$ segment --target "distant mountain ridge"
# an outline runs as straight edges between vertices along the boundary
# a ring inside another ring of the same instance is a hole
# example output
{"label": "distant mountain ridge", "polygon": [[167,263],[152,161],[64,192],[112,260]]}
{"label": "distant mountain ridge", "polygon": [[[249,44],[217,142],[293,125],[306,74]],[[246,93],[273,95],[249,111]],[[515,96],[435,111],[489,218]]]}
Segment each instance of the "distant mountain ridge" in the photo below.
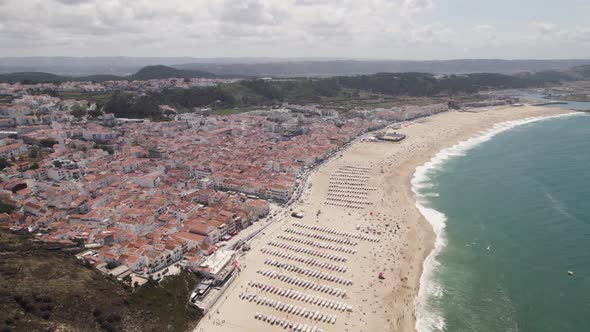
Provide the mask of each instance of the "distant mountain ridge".
{"label": "distant mountain ridge", "polygon": [[216,75],[208,72],[196,70],[188,70],[178,69],[162,65],[155,65],[153,66],[147,66],[142,68],[138,72],[131,76],[132,79],[137,80],[161,79],[170,78],[196,78],[200,77],[207,78],[215,77]]}
{"label": "distant mountain ridge", "polygon": [[35,83],[55,83],[69,81],[93,81],[98,82],[124,80],[145,80],[156,79],[179,78],[212,78],[217,76],[208,72],[197,70],[188,70],[178,69],[162,65],[153,65],[144,67],[134,74],[127,76],[119,76],[115,75],[101,74],[77,77],[73,76],[63,76],[50,73],[40,72],[19,72],[4,74],[0,74],[0,82],[9,83],[15,83],[22,82],[34,84]]}
{"label": "distant mountain ridge", "polygon": [[430,60],[387,60],[320,58],[228,58],[158,57],[25,57],[21,58],[9,57],[0,58],[0,73],[29,72],[41,72],[52,73],[62,76],[85,76],[97,74],[104,74],[122,76],[129,76],[146,66],[157,64],[184,70],[194,70],[210,72],[219,75],[290,77],[315,77],[361,75],[367,75],[382,72],[425,72],[433,74],[458,74],[482,72],[512,74],[523,72],[535,72],[553,70],[565,70],[577,66],[590,65],[590,59],[526,60],[480,59]]}
{"label": "distant mountain ridge", "polygon": [[[91,81],[98,82],[124,80],[142,80],[176,78],[184,79],[191,78],[238,77],[249,79],[253,79],[264,75],[254,75],[248,76],[237,74],[233,74],[217,75],[208,71],[184,69],[179,69],[162,65],[150,65],[142,68],[134,74],[126,76],[122,76],[102,74],[78,77],[72,76],[62,76],[50,73],[40,72],[21,72],[5,74],[0,74],[0,82],[11,83],[15,83],[22,82],[31,84],[36,83],[56,83],[68,81]],[[511,74],[502,74],[490,72],[482,72],[451,74],[449,75],[468,75],[487,74],[489,78],[491,75],[501,75],[496,77],[509,77],[538,82],[555,83],[562,81],[583,80],[590,80],[590,64],[587,65],[579,65],[565,69],[555,70],[548,70],[532,72],[528,71]],[[407,72],[380,72],[373,74],[354,74],[329,76],[333,78],[354,77],[363,76],[367,77],[372,76],[381,77],[385,74],[392,74],[396,75],[405,74],[426,74],[434,76],[444,76],[450,74],[435,74],[417,71]],[[281,64],[271,64],[280,68]],[[247,66],[256,66],[251,64]]]}
{"label": "distant mountain ridge", "polygon": [[577,66],[571,69],[570,72],[573,75],[581,79],[590,79],[590,65],[584,65],[580,66]]}
{"label": "distant mountain ridge", "polygon": [[590,65],[590,60],[529,60],[465,59],[463,60],[448,60],[414,61],[399,60],[393,61],[386,60],[380,61],[342,60],[324,61],[290,61],[266,63],[227,63],[223,64],[203,63],[193,63],[174,65],[174,68],[210,71],[215,74],[253,76],[262,77],[266,76],[279,77],[329,77],[336,76],[369,75],[384,72],[418,72],[434,74],[453,74],[488,73],[515,74],[525,72],[556,71],[563,71],[577,66]]}

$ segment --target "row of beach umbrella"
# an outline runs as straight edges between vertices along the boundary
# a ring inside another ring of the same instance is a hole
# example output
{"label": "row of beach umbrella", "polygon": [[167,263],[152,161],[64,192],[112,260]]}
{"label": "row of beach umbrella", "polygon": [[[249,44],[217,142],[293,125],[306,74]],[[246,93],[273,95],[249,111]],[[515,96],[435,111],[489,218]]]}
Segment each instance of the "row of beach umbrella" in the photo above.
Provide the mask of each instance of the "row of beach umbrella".
{"label": "row of beach umbrella", "polygon": [[333,174],[350,174],[365,175],[369,173],[369,171],[363,170],[345,169],[339,169],[335,171],[334,170]]}
{"label": "row of beach umbrella", "polygon": [[327,201],[336,202],[346,203],[353,204],[364,205],[368,205],[371,203],[367,201],[362,199],[363,198],[343,198],[331,197],[327,197]]}
{"label": "row of beach umbrella", "polygon": [[282,249],[290,250],[299,253],[331,260],[338,262],[345,262],[349,259],[347,257],[333,254],[320,251],[286,243],[277,241],[269,241],[268,245]]}
{"label": "row of beach umbrella", "polygon": [[264,263],[267,265],[284,269],[288,271],[319,279],[336,283],[348,286],[352,285],[352,280],[343,278],[332,274],[316,270],[303,268],[303,267],[293,265],[288,263],[275,260],[267,258]]}
{"label": "row of beach umbrella", "polygon": [[343,273],[347,271],[347,267],[345,266],[337,265],[317,260],[313,258],[291,254],[284,251],[276,250],[268,248],[261,248],[262,253],[271,255],[286,259],[292,260],[312,266]]}
{"label": "row of beach umbrella", "polygon": [[331,186],[333,187],[329,187],[329,191],[334,192],[350,193],[361,194],[367,194],[369,190],[369,188],[365,187],[356,188],[351,188],[344,186]]}
{"label": "row of beach umbrella", "polygon": [[337,317],[336,315],[323,314],[316,310],[309,310],[306,308],[291,304],[285,303],[281,301],[256,295],[257,294],[240,294],[239,298],[248,301],[253,302],[258,305],[267,306],[279,311],[294,315],[299,316],[306,319],[310,319],[319,322],[323,322],[328,323],[335,324]]}
{"label": "row of beach umbrella", "polygon": [[346,290],[341,289],[332,287],[327,285],[314,282],[309,280],[296,277],[283,273],[272,270],[265,269],[261,269],[256,272],[262,275],[271,279],[276,279],[286,283],[307,289],[314,291],[320,292],[334,296],[339,297],[346,297]]}
{"label": "row of beach umbrella", "polygon": [[358,209],[363,209],[366,207],[363,205],[359,205],[348,203],[336,202],[329,201],[325,202],[326,205],[330,205],[347,208]]}
{"label": "row of beach umbrella", "polygon": [[309,237],[316,239],[342,244],[355,246],[357,243],[348,238],[341,238],[315,233],[317,232],[312,232],[302,231],[297,229],[291,228],[289,228],[285,230],[285,232],[290,233],[297,235]]}
{"label": "row of beach umbrella", "polygon": [[343,166],[339,169],[350,169],[355,170],[370,171],[371,169],[370,167],[362,166],[358,166],[347,165]]}
{"label": "row of beach umbrella", "polygon": [[356,199],[360,200],[363,199],[367,200],[367,194],[365,193],[358,194],[352,193],[334,192],[328,193],[327,198],[327,199],[346,198]]}
{"label": "row of beach umbrella", "polygon": [[366,181],[355,181],[345,180],[335,179],[331,179],[329,183],[329,190],[331,186],[332,187],[337,186],[335,185],[345,186],[351,189],[355,189],[362,188],[366,187]]}
{"label": "row of beach umbrella", "polygon": [[343,236],[360,240],[364,240],[372,242],[378,242],[379,240],[378,238],[369,236],[362,233],[358,233],[348,232],[333,228],[323,226],[306,224],[297,222],[292,224],[295,227],[303,228],[309,230],[321,232],[339,236]]}
{"label": "row of beach umbrella", "polygon": [[310,246],[313,246],[322,249],[326,249],[349,254],[356,254],[357,250],[355,249],[336,245],[329,243],[320,242],[303,238],[287,235],[280,235],[277,237],[283,240],[290,241]]}
{"label": "row of beach umbrella", "polygon": [[297,323],[292,322],[288,320],[256,312],[254,318],[270,324],[271,325],[276,325],[285,329],[289,329],[289,331],[298,332],[323,332],[323,330],[316,326],[308,326],[307,324]]}
{"label": "row of beach umbrella", "polygon": [[330,178],[330,180],[338,180],[360,182],[366,182],[369,178],[369,176],[359,175],[355,175],[337,174],[332,174]]}
{"label": "row of beach umbrella", "polygon": [[311,295],[297,290],[282,288],[256,281],[250,281],[248,285],[259,289],[265,292],[290,299],[333,310],[343,312],[345,311],[352,312],[352,305],[342,302],[337,301],[320,296]]}
{"label": "row of beach umbrella", "polygon": [[329,187],[332,187],[337,185],[349,187],[350,189],[362,187],[366,187],[366,181],[355,181],[345,180],[335,179],[331,179],[329,182]]}

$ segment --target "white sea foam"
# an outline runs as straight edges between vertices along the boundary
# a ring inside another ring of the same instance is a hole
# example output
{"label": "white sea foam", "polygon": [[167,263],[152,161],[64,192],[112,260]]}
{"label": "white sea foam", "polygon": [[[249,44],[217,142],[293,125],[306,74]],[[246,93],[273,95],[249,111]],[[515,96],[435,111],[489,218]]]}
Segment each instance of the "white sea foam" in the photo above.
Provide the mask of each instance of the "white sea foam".
{"label": "white sea foam", "polygon": [[436,259],[446,244],[446,239],[444,231],[447,218],[445,214],[428,206],[428,197],[437,197],[438,193],[422,192],[423,189],[433,188],[431,177],[435,171],[440,170],[451,158],[463,156],[471,149],[489,140],[497,134],[521,125],[543,120],[580,114],[581,113],[570,113],[553,116],[534,117],[518,120],[499,123],[488,130],[480,132],[474,136],[451,147],[439,151],[432,159],[421,166],[417,167],[411,182],[416,201],[416,207],[431,225],[436,236],[434,249],[425,260],[423,264],[423,270],[420,280],[419,292],[415,302],[416,318],[416,330],[420,332],[443,331],[445,327],[445,319],[439,309],[435,308],[431,304],[431,299],[443,297],[444,287],[432,276],[440,264]]}

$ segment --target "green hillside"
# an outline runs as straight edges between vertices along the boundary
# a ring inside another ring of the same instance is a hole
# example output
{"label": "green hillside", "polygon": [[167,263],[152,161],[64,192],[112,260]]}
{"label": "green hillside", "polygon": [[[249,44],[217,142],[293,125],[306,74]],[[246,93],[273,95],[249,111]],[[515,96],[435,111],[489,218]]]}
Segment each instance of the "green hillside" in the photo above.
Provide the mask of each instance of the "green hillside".
{"label": "green hillside", "polygon": [[10,84],[19,83],[32,84],[48,82],[61,82],[66,81],[66,78],[61,76],[49,73],[39,72],[15,72],[17,73],[0,74],[0,82],[5,83],[12,83]]}
{"label": "green hillside", "polygon": [[142,287],[133,293],[130,287],[79,262],[70,251],[56,250],[59,246],[32,241],[28,236],[16,234],[0,229],[0,331],[184,331],[195,326],[200,318],[196,311],[187,306],[188,297],[198,279],[193,273],[183,272],[178,276],[167,278],[160,284],[152,283]]}
{"label": "green hillside", "polygon": [[5,83],[22,83],[26,84],[47,83],[57,83],[69,81],[91,81],[98,82],[124,80],[143,80],[156,79],[179,78],[209,78],[216,77],[216,75],[203,71],[189,70],[181,70],[170,67],[157,65],[159,66],[147,66],[141,69],[136,73],[130,76],[121,76],[101,74],[77,77],[55,75],[55,74],[40,72],[21,72],[5,74],[0,74],[0,82]]}
{"label": "green hillside", "polygon": [[207,72],[202,71],[190,70],[184,70],[176,69],[171,67],[160,65],[153,66],[147,66],[141,69],[135,74],[131,78],[135,80],[165,79],[170,78],[210,78],[215,77],[215,75]]}
{"label": "green hillside", "polygon": [[297,103],[312,103],[345,99],[352,100],[362,95],[390,97],[450,97],[476,93],[485,90],[538,87],[559,82],[555,77],[546,75],[516,76],[483,73],[475,74],[439,76],[423,73],[382,73],[373,75],[347,76],[327,78],[276,80],[246,80],[214,87],[183,89],[170,89],[139,96],[128,93],[117,93],[105,105],[105,112],[113,113],[118,117],[163,119],[158,106],[164,104],[186,110],[190,110],[196,107],[210,107],[219,109],[269,106],[284,102]]}

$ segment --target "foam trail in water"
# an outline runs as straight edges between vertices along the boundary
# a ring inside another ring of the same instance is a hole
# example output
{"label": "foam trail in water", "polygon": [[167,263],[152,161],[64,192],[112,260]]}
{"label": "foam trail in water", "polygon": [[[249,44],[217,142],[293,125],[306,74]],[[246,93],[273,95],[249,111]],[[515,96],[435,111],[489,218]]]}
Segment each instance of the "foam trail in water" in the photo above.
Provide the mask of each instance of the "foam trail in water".
{"label": "foam trail in water", "polygon": [[582,113],[569,113],[552,116],[526,118],[526,119],[498,123],[488,130],[480,132],[474,136],[451,147],[439,151],[432,159],[421,166],[417,167],[411,182],[416,201],[416,207],[431,225],[436,236],[435,247],[423,263],[423,270],[420,280],[420,286],[415,305],[416,315],[416,330],[420,332],[443,331],[445,327],[445,321],[441,312],[429,304],[430,299],[442,297],[444,289],[433,277],[433,273],[440,264],[436,259],[446,244],[444,230],[447,218],[445,214],[428,206],[428,197],[437,197],[437,193],[421,193],[423,189],[433,188],[430,177],[435,171],[441,169],[451,158],[464,156],[467,151],[489,140],[498,134],[518,126],[538,121],[581,114]]}

